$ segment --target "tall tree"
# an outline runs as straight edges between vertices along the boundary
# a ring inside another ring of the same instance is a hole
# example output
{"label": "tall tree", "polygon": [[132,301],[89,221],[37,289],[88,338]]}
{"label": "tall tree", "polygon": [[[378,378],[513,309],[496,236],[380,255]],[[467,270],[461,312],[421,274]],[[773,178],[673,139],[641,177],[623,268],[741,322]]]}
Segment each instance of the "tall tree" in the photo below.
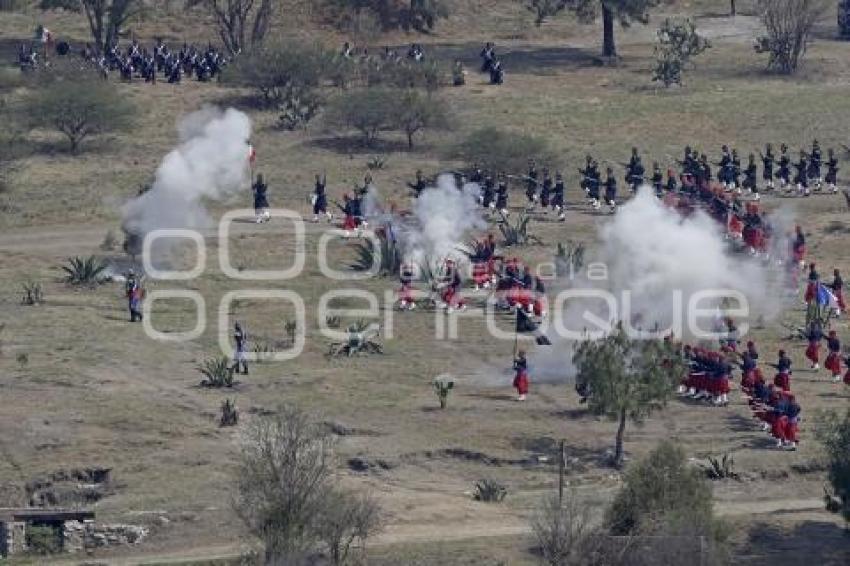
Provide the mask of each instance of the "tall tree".
{"label": "tall tree", "polygon": [[117,39],[119,32],[125,23],[141,8],[142,4],[139,0],[43,0],[39,6],[43,9],[61,8],[84,13],[88,22],[93,45],[100,53],[104,53]]}
{"label": "tall tree", "polygon": [[577,371],[577,387],[588,400],[589,409],[595,414],[604,415],[618,422],[615,444],[614,465],[621,468],[623,461],[623,440],[627,421],[640,422],[657,409],[662,408],[673,393],[675,387],[686,370],[684,361],[669,342],[651,339],[644,339],[630,336],[621,323],[609,335],[597,340],[587,340],[578,345],[573,358]]}
{"label": "tall tree", "polygon": [[580,22],[587,23],[594,23],[601,14],[603,27],[603,57],[616,57],[615,22],[619,20],[620,26],[627,27],[635,20],[645,24],[649,21],[648,10],[670,0],[522,0],[527,8],[535,14],[538,26],[548,18],[566,10],[573,11]]}

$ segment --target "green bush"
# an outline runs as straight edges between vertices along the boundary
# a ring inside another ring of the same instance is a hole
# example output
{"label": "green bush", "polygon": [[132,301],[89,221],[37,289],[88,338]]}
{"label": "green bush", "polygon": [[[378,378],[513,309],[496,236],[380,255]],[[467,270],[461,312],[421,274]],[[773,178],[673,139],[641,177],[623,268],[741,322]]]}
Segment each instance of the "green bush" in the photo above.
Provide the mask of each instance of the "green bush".
{"label": "green bush", "polygon": [[700,469],[688,466],[683,449],[665,440],[647,456],[630,467],[625,475],[624,484],[614,501],[607,515],[607,523],[613,534],[618,535],[638,534],[657,521],[663,521],[669,517],[689,517],[702,524],[710,524],[713,520],[712,490]]}
{"label": "green bush", "polygon": [[57,553],[62,550],[61,535],[56,528],[48,525],[40,525],[32,524],[27,526],[26,531],[26,542],[29,553],[39,555],[48,555]]}
{"label": "green bush", "polygon": [[323,80],[332,70],[332,55],[323,48],[315,44],[293,41],[283,41],[255,49],[240,56],[224,73],[224,82],[254,90],[262,106],[281,110],[280,125],[285,128],[292,129],[305,126],[318,112],[324,101],[318,90]]}
{"label": "green bush", "polygon": [[133,125],[134,108],[125,96],[121,95],[113,84],[99,79],[87,73],[73,75],[69,72],[50,76],[47,80],[43,81],[25,102],[23,112],[29,117],[30,127],[54,130],[65,136],[69,142],[69,148],[72,153],[77,152],[82,141],[92,135],[127,130]]}
{"label": "green bush", "polygon": [[817,429],[817,437],[826,449],[828,470],[828,478],[832,488],[832,495],[828,491],[825,496],[827,508],[830,512],[840,513],[846,522],[850,523],[850,409],[842,417],[836,413],[828,413],[820,418]]}
{"label": "green bush", "polygon": [[556,157],[546,140],[529,134],[510,132],[492,127],[486,127],[474,131],[461,142],[452,148],[447,156],[451,159],[459,159],[471,165],[476,164],[485,170],[512,172],[518,174],[525,171],[529,159],[535,159],[539,167],[547,167],[554,168]]}

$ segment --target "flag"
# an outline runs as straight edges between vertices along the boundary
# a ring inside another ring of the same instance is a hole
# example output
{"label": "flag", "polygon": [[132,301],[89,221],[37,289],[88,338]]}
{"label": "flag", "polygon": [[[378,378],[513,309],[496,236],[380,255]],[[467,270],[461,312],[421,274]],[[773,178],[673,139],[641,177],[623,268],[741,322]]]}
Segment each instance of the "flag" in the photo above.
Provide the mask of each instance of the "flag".
{"label": "flag", "polygon": [[248,160],[251,166],[253,166],[256,160],[256,152],[252,144],[248,143]]}
{"label": "flag", "polygon": [[829,288],[822,283],[818,283],[817,296],[816,295],[817,303],[821,306],[826,306],[840,313],[840,307],[836,296]]}
{"label": "flag", "polygon": [[517,314],[516,323],[516,330],[517,334],[522,333],[529,333],[534,335],[536,343],[539,345],[552,345],[551,341],[541,332],[538,326],[526,312],[519,306],[516,310]]}

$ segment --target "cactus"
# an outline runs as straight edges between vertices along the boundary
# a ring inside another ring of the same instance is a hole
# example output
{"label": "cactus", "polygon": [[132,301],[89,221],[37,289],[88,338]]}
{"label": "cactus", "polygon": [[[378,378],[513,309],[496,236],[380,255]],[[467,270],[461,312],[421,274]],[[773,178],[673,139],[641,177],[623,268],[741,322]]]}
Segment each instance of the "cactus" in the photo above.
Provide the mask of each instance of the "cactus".
{"label": "cactus", "polygon": [[442,410],[446,408],[449,394],[454,387],[454,382],[449,380],[436,379],[433,384],[437,396]]}

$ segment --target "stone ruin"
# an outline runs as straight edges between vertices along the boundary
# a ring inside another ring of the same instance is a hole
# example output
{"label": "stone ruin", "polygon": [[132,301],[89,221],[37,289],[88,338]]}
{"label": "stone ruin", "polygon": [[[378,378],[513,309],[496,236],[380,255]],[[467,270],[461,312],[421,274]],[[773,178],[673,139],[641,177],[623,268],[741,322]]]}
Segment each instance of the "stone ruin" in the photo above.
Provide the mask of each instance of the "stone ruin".
{"label": "stone ruin", "polygon": [[149,534],[148,529],[142,526],[113,524],[96,524],[94,511],[82,510],[50,509],[35,509],[31,508],[15,509],[0,509],[0,558],[27,553],[30,549],[27,534],[28,528],[35,526],[52,528],[56,538],[56,547],[67,553],[73,553],[111,546],[134,545],[143,541]]}
{"label": "stone ruin", "polygon": [[130,545],[138,544],[149,535],[148,529],[140,526],[115,524],[111,525],[95,523],[95,513],[85,508],[114,493],[114,487],[109,468],[63,469],[38,477],[15,489],[4,489],[6,496],[0,504],[0,558],[25,553],[31,551],[28,529],[32,527],[48,527],[52,533],[52,546],[64,552],[73,553],[111,546]]}

